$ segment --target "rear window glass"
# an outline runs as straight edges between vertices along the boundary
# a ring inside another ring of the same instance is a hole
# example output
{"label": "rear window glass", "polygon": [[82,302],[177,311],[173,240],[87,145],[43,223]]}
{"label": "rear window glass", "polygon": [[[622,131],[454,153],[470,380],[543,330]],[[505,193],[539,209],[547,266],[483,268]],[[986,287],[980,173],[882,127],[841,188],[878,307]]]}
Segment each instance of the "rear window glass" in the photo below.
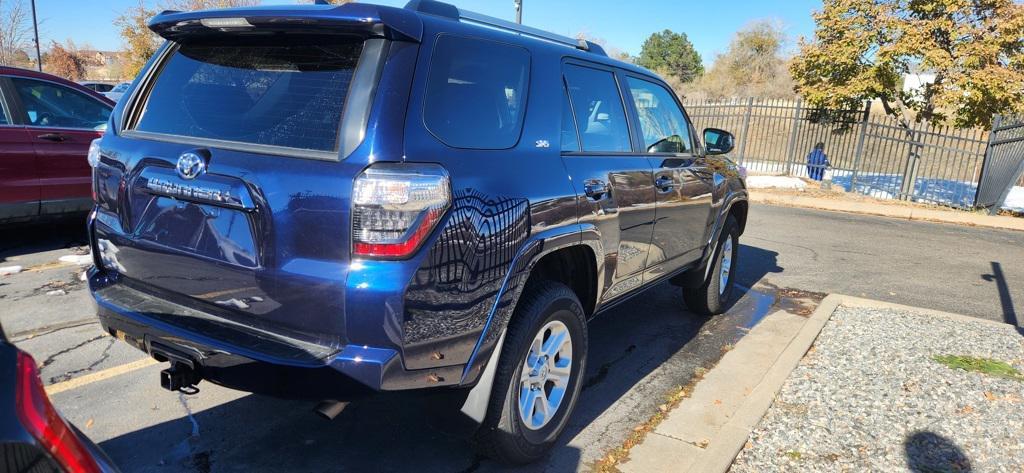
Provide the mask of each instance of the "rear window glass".
{"label": "rear window glass", "polygon": [[339,129],[346,96],[361,50],[361,42],[339,38],[335,36],[264,40],[260,42],[250,37],[244,43],[232,44],[222,39],[215,44],[183,44],[164,64],[151,90],[145,107],[136,127],[138,131],[298,149],[330,152],[337,151]]}
{"label": "rear window glass", "polygon": [[530,60],[529,52],[523,48],[494,41],[448,35],[441,35],[437,40],[432,56],[428,79],[424,109],[424,122],[428,129],[440,140],[451,147],[479,149],[505,149],[513,147],[519,141],[525,109]]}

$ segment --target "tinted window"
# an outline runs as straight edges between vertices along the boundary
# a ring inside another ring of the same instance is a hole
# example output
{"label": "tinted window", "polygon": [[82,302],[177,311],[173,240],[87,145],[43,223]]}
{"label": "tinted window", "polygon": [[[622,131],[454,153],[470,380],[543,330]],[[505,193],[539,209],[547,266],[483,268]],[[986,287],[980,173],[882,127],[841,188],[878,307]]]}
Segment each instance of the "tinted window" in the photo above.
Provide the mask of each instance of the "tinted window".
{"label": "tinted window", "polygon": [[153,86],[136,129],[140,131],[253,144],[332,152],[337,150],[339,128],[346,96],[361,50],[361,43],[336,37],[297,37],[284,40],[279,37],[259,41],[249,36],[244,43],[232,44],[222,39],[215,44],[184,44],[167,60]]}
{"label": "tinted window", "polygon": [[577,131],[568,97],[569,96],[563,93],[564,98],[563,100],[561,124],[561,151],[572,152],[580,150]]}
{"label": "tinted window", "polygon": [[10,124],[8,117],[8,113],[6,105],[2,97],[0,97],[0,125],[6,125]]}
{"label": "tinted window", "polygon": [[611,72],[570,65],[566,65],[565,76],[568,83],[572,104],[584,151],[593,152],[631,152],[631,146],[626,116],[614,76]]}
{"label": "tinted window", "polygon": [[519,141],[525,109],[530,60],[528,51],[520,47],[487,40],[441,35],[435,44],[427,82],[424,110],[424,124],[437,138],[452,147],[482,149],[508,149]]}
{"label": "tinted window", "polygon": [[683,153],[692,153],[691,138],[687,122],[678,105],[672,96],[665,88],[650,82],[630,77],[628,83],[637,111],[641,130],[644,138],[645,148],[648,152]]}
{"label": "tinted window", "polygon": [[107,105],[81,92],[68,87],[48,82],[23,78],[11,78],[16,92],[24,107],[26,124],[32,126],[89,129],[104,129],[111,110]]}

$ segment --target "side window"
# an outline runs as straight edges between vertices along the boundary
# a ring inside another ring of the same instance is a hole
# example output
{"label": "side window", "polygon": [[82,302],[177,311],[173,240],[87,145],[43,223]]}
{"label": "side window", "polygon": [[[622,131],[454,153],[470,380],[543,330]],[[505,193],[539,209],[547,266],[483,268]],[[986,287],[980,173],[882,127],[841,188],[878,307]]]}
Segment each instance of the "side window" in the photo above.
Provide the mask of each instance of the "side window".
{"label": "side window", "polygon": [[566,65],[564,71],[583,148],[586,152],[632,152],[626,116],[613,73],[574,65]]}
{"label": "side window", "polygon": [[633,98],[644,140],[646,152],[657,153],[689,153],[693,152],[691,140],[690,128],[684,116],[677,103],[669,92],[662,86],[643,80],[630,77],[627,81]]}
{"label": "side window", "polygon": [[102,129],[106,125],[111,109],[97,100],[71,88],[47,82],[22,78],[11,78],[15,90],[22,103],[25,113],[26,124],[32,126],[89,129]]}
{"label": "side window", "polygon": [[580,151],[578,135],[571,107],[567,93],[563,93],[564,99],[563,98],[561,125],[561,151],[566,152],[576,152]]}
{"label": "side window", "polygon": [[448,35],[440,35],[433,50],[426,88],[424,111],[424,122],[428,130],[448,146],[459,148],[484,149],[509,149],[517,144],[522,130],[529,78],[530,53],[524,48],[494,41]]}

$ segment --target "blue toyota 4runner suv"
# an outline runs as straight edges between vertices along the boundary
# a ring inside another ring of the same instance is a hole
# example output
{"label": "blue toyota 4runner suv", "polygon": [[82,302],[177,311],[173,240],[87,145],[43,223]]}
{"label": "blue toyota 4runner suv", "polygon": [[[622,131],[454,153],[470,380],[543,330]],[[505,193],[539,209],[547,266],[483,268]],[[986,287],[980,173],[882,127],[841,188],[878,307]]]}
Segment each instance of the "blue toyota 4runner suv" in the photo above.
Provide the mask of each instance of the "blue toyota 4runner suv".
{"label": "blue toyota 4runner suv", "polygon": [[579,396],[588,353],[587,320],[667,279],[681,287],[690,310],[706,314],[720,313],[729,298],[748,209],[743,170],[720,155],[732,150],[733,136],[716,128],[697,133],[672,91],[652,72],[607,57],[599,46],[486,17],[439,2],[415,0],[403,9],[364,4],[291,6],[161,13],[148,26],[166,40],[116,107],[106,135],[91,148],[96,206],[88,222],[95,263],[88,280],[105,330],[172,366],[161,374],[164,388],[190,390],[202,379],[232,388],[286,398],[345,401],[380,390],[447,389],[459,396],[462,414],[478,423],[475,441],[487,455],[518,464],[540,458],[563,430]]}

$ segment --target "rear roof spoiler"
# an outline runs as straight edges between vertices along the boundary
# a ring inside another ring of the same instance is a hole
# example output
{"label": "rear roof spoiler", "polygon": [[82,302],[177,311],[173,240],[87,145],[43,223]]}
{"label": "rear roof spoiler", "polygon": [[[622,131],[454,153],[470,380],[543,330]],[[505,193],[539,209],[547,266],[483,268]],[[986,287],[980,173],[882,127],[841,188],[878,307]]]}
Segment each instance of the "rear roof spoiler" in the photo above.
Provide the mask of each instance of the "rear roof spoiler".
{"label": "rear roof spoiler", "polygon": [[381,37],[398,40],[419,42],[422,37],[422,22],[415,12],[404,9],[357,3],[351,3],[340,6],[318,5],[265,6],[195,11],[191,12],[163,11],[147,23],[151,30],[166,39],[178,42],[191,37],[199,37],[224,33],[239,33],[274,30],[280,31],[351,34],[359,34],[369,37]]}

